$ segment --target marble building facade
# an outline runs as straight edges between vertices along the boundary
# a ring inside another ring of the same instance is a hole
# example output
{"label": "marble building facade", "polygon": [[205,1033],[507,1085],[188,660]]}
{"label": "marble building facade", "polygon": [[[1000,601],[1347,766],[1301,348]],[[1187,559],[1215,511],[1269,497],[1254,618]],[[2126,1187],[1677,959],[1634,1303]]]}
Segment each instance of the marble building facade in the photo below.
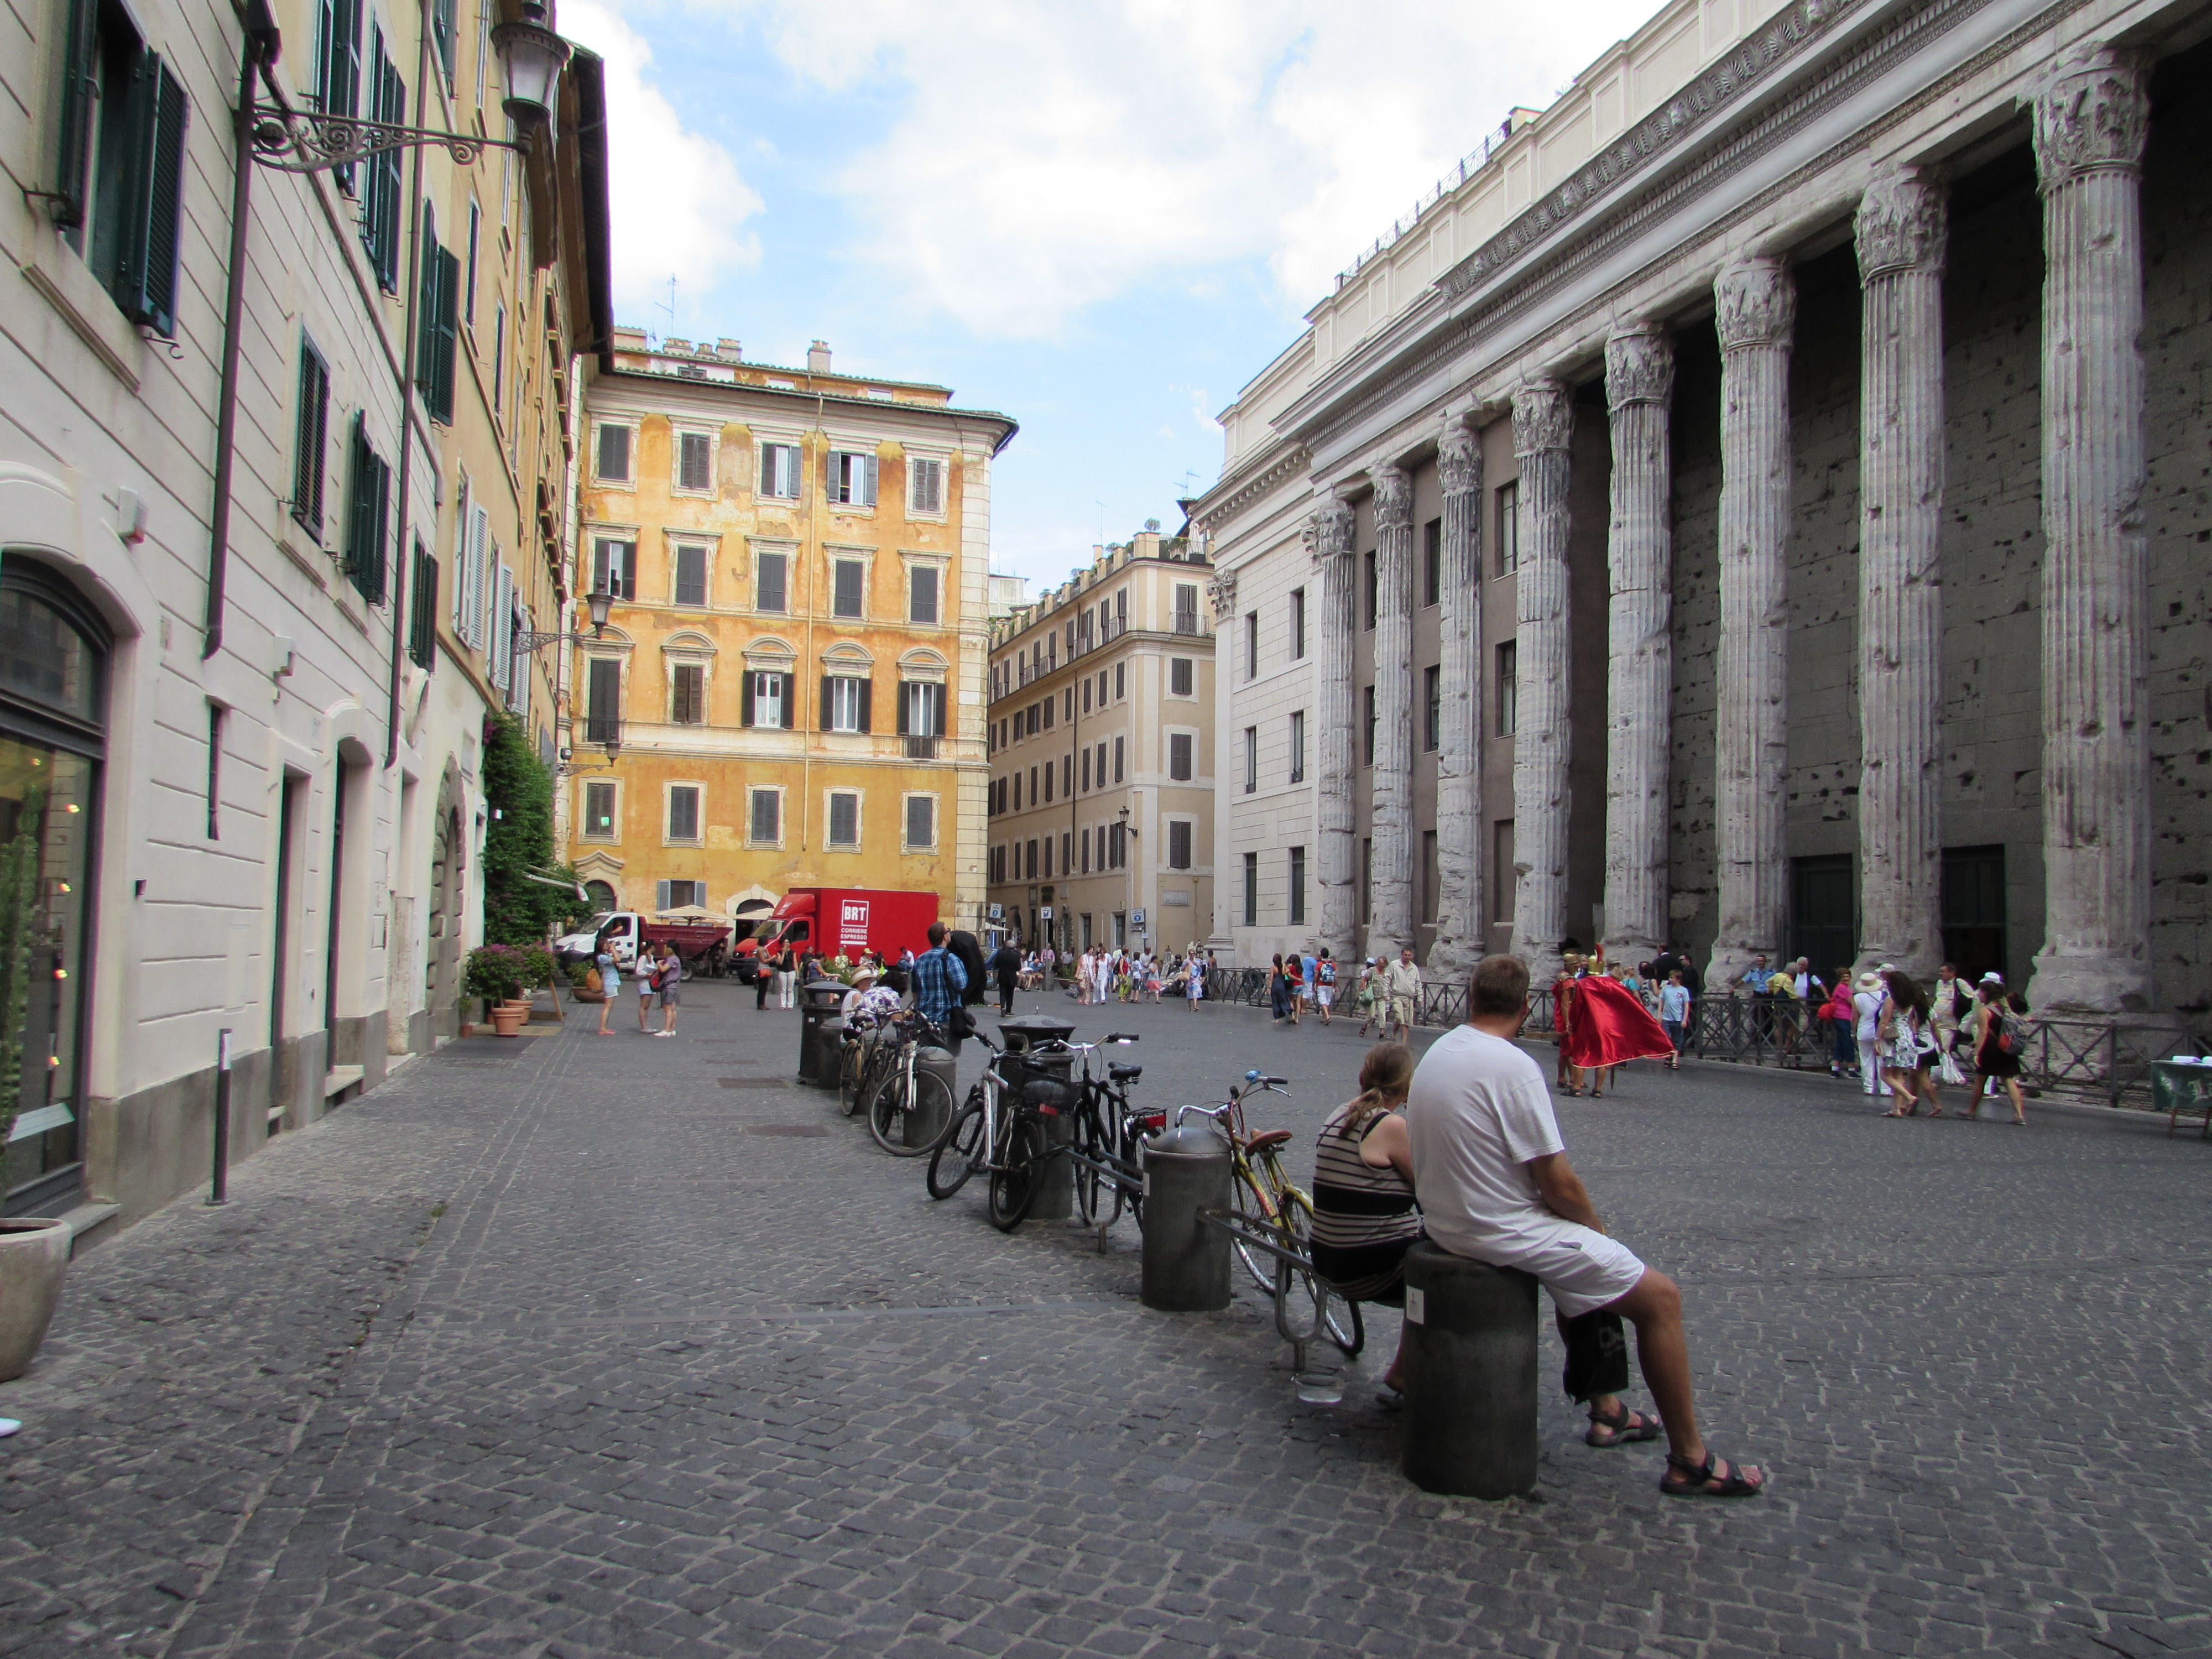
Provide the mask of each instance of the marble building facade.
{"label": "marble building facade", "polygon": [[1310,811],[1220,794],[1216,865],[1307,845],[1319,890],[1304,919],[1224,903],[1215,940],[1249,963],[1296,935],[1347,954],[1413,944],[1437,977],[1508,946],[1547,974],[1571,936],[1633,958],[1671,940],[1730,979],[1756,955],[2000,970],[2047,1014],[2173,1016],[2212,1006],[2206,866],[2212,702],[2207,699],[2205,371],[2212,352],[2212,201],[2193,162],[2212,140],[2212,10],[2200,4],[1960,0],[1801,0],[1784,7],[1678,0],[1586,70],[1549,111],[1514,118],[1340,279],[1301,337],[1225,412],[1228,464],[1193,514],[1231,593],[1219,627],[1273,640],[1277,610],[1302,591],[1316,631],[1306,653],[1221,676],[1224,732],[1316,708],[1321,750]]}

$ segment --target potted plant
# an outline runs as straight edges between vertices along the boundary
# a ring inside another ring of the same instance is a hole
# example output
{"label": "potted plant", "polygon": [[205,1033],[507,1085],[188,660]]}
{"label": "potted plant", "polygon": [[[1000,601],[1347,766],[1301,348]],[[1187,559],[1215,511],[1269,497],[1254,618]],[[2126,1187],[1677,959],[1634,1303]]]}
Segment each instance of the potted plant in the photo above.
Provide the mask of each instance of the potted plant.
{"label": "potted plant", "polygon": [[517,1001],[530,971],[526,952],[510,945],[488,945],[471,951],[467,958],[463,980],[464,994],[483,1000],[488,1015],[500,1036],[515,1036],[528,1012],[527,1000]]}
{"label": "potted plant", "polygon": [[[40,842],[44,823],[45,791],[35,786],[26,792],[18,816],[19,832],[0,852],[0,1164],[21,1103],[24,1036],[40,921]],[[0,1382],[14,1379],[28,1368],[58,1303],[73,1235],[58,1218],[0,1219]]]}

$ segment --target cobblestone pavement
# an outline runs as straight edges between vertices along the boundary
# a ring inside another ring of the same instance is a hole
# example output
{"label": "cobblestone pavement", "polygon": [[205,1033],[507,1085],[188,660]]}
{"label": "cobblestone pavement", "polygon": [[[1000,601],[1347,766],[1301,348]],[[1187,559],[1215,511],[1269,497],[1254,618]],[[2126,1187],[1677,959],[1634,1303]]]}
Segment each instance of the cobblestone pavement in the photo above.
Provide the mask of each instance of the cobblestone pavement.
{"label": "cobblestone pavement", "polygon": [[[1720,1068],[1631,1075],[1615,1099],[1561,1103],[1571,1146],[1613,1229],[1685,1281],[1704,1414],[1716,1444],[1771,1468],[1771,1495],[1735,1505],[1662,1501],[1656,1449],[1589,1450],[1565,1399],[1547,1399],[1540,1498],[1492,1505],[1420,1494],[1398,1475],[1399,1425],[1356,1385],[1339,1408],[1300,1405],[1261,1308],[1178,1317],[1145,1311],[1127,1223],[1104,1252],[1064,1223],[994,1233],[975,1192],[932,1205],[915,1163],[884,1158],[826,1096],[788,1087],[797,1024],[720,986],[691,986],[678,1040],[594,1039],[588,1018],[528,1041],[462,1041],[238,1170],[228,1209],[181,1203],[80,1261],[43,1356],[0,1400],[27,1427],[0,1454],[0,1653],[277,1656],[1204,1656],[2022,1654],[2166,1659],[2212,1648],[2205,1313],[2212,1300],[2211,1148],[2148,1119],[2045,1111],[2024,1132],[1995,1123],[1878,1121],[1848,1086]],[[1203,1098],[1251,1063],[1291,1075],[1299,1091],[1267,1120],[1307,1133],[1346,1093],[1364,1045],[1350,1026],[1276,1031],[1256,1012],[1168,1007],[1085,1012],[1082,1032],[1140,1029],[1149,1099]],[[1389,1316],[1371,1321],[1370,1376],[1396,1338]]]}

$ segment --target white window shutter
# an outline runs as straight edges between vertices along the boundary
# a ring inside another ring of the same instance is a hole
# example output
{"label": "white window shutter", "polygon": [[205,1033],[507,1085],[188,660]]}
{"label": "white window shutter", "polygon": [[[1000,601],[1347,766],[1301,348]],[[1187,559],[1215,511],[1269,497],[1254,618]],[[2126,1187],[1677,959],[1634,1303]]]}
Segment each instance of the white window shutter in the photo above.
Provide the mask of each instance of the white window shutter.
{"label": "white window shutter", "polygon": [[450,563],[454,574],[453,600],[454,629],[465,639],[468,606],[466,573],[473,507],[470,485],[465,477],[460,486],[454,543],[454,556]]}
{"label": "white window shutter", "polygon": [[872,506],[876,504],[878,495],[878,458],[872,453],[860,458],[864,476],[862,485],[861,504]]}
{"label": "white window shutter", "polygon": [[668,880],[663,879],[656,883],[656,911],[664,913],[670,908],[670,884]]}

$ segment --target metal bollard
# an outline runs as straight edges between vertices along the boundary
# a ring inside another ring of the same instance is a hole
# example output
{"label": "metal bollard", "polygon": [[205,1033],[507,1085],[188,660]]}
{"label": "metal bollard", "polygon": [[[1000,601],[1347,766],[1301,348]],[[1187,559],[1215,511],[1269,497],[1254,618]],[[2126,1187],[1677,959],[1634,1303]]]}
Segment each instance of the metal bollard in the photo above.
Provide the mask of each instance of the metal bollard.
{"label": "metal bollard", "polygon": [[957,1062],[951,1054],[935,1047],[925,1047],[917,1051],[915,1063],[917,1075],[926,1072],[938,1076],[945,1085],[945,1103],[930,1109],[911,1109],[904,1114],[903,1143],[908,1149],[931,1146],[944,1132],[958,1097],[957,1085]]}
{"label": "metal bollard", "polygon": [[1044,1079],[1060,1085],[1050,1103],[1057,1109],[1040,1117],[1045,1131],[1048,1156],[1028,1214],[1030,1219],[1043,1221],[1066,1220],[1074,1213],[1073,1166],[1065,1156],[1050,1155],[1067,1146],[1072,1137],[1072,1109],[1077,1089],[1073,1080],[1073,1056],[1065,1054],[1040,1055],[1024,1052],[1018,1073],[1030,1079]]}
{"label": "metal bollard", "polygon": [[810,1073],[803,1073],[802,1079],[817,1087],[833,1090],[839,1088],[843,1043],[848,1023],[834,1012],[816,1025]]}
{"label": "metal bollard", "polygon": [[1145,1207],[1140,1297],[1146,1307],[1161,1311],[1211,1311],[1227,1308],[1231,1300],[1231,1241],[1228,1233],[1202,1218],[1200,1211],[1227,1212],[1231,1203],[1231,1159],[1229,1147],[1211,1124],[1200,1123],[1167,1131],[1144,1142]]}
{"label": "metal bollard", "polygon": [[1538,1282],[1533,1275],[1452,1255],[1424,1240],[1407,1251],[1406,1268],[1405,1419],[1401,1471],[1409,1480],[1427,1492],[1496,1500],[1531,1492],[1538,1480]]}

